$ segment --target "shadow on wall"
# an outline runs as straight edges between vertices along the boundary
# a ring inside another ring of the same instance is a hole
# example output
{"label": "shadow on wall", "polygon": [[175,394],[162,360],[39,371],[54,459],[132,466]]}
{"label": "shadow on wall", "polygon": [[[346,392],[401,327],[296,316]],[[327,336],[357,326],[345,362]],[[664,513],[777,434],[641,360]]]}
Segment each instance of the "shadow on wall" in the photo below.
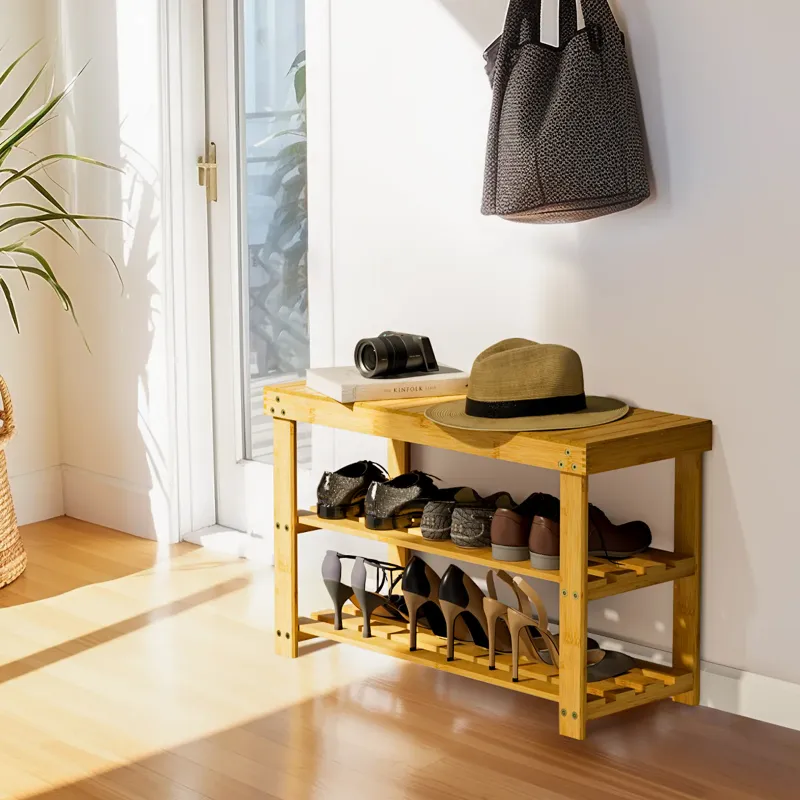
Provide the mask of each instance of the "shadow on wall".
{"label": "shadow on wall", "polygon": [[492,43],[502,30],[507,4],[502,2],[488,3],[483,0],[437,0],[470,35],[480,47],[482,52]]}
{"label": "shadow on wall", "polygon": [[[71,98],[64,134],[70,149],[122,167],[124,174],[74,167],[71,176],[73,195],[90,212],[124,218],[127,225],[94,224],[90,229],[99,249],[81,246],[69,283],[91,352],[87,353],[73,333],[64,334],[62,346],[62,383],[65,409],[63,413],[66,514],[135,534],[167,540],[171,529],[169,478],[167,394],[164,330],[165,301],[162,274],[160,124],[158,115],[160,82],[154,85],[153,77],[159,75],[158,16],[155,5],[121,1],[92,3],[91,20],[73,3],[61,4],[61,77],[66,80],[89,62]],[[101,251],[109,253],[119,266],[124,284],[123,292]]]}
{"label": "shadow on wall", "polygon": [[[732,400],[728,407],[712,401],[720,385],[707,392],[709,381],[726,381],[739,371],[721,366],[731,349],[730,336],[745,335],[747,326],[717,324],[709,306],[719,294],[714,271],[698,272],[698,265],[719,263],[720,234],[729,228],[705,189],[716,183],[729,186],[730,192],[721,202],[736,219],[737,194],[729,176],[732,162],[719,158],[719,142],[726,142],[725,118],[703,128],[709,117],[697,104],[697,83],[711,83],[715,76],[692,73],[691,64],[705,63],[718,72],[714,60],[694,54],[676,62],[674,44],[664,33],[681,26],[673,17],[690,13],[681,6],[670,11],[659,4],[612,2],[619,23],[627,33],[632,67],[638,83],[654,172],[654,197],[635,210],[565,228],[564,247],[555,249],[551,231],[531,226],[529,233],[530,261],[513,265],[521,287],[524,274],[551,268],[541,265],[543,250],[561,273],[529,296],[540,322],[506,333],[538,338],[546,327],[548,338],[574,346],[582,356],[589,391],[625,397],[634,405],[715,418],[715,453],[706,457],[704,618],[715,622],[706,628],[703,652],[723,653],[725,664],[743,667],[754,648],[747,634],[757,603],[753,565],[746,545],[744,519],[758,526],[754,505],[760,493],[746,482],[743,464],[737,480],[728,459],[746,457],[739,444],[748,437],[743,400]],[[591,482],[591,498],[617,522],[641,516],[652,525],[657,547],[672,548],[672,465],[665,463],[595,477]],[[623,596],[592,604],[589,627],[610,636],[671,649],[671,590],[666,586],[647,590],[637,600]],[[558,493],[554,477],[537,470],[485,462],[444,452],[414,448],[414,466],[446,477],[449,484],[466,483],[486,492],[508,487],[520,500],[535,489]],[[475,59],[501,31],[507,4],[436,0],[475,41]],[[738,228],[724,248],[738,265],[732,279],[744,280],[743,264],[764,261],[756,254],[744,261],[731,243],[738,238],[745,251],[753,247],[753,237]],[[700,33],[713,29],[711,19],[686,18],[686,48],[708,46]],[[558,612],[557,596],[545,589],[551,614]],[[739,442],[730,442],[719,434],[723,424],[726,432],[738,431]],[[736,590],[731,592],[725,575],[735,575]],[[759,488],[769,496],[777,492],[762,481]],[[527,235],[509,227],[507,237]],[[734,59],[726,44],[722,57]],[[541,309],[543,295],[550,310]],[[764,219],[765,231],[775,226]],[[730,385],[731,399],[739,391]],[[701,16],[714,17],[711,8]],[[545,9],[552,16],[557,5]]]}

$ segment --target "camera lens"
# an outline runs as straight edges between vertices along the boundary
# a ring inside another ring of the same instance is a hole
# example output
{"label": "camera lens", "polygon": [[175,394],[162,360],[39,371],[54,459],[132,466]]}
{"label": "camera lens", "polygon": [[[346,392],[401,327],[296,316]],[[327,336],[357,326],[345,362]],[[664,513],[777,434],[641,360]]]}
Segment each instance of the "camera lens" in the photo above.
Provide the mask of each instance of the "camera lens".
{"label": "camera lens", "polygon": [[365,342],[359,353],[360,367],[368,372],[373,372],[377,366],[378,360],[374,345],[369,342]]}
{"label": "camera lens", "polygon": [[355,350],[355,364],[363,376],[371,378],[383,377],[392,366],[392,359],[384,341],[379,337],[359,341]]}

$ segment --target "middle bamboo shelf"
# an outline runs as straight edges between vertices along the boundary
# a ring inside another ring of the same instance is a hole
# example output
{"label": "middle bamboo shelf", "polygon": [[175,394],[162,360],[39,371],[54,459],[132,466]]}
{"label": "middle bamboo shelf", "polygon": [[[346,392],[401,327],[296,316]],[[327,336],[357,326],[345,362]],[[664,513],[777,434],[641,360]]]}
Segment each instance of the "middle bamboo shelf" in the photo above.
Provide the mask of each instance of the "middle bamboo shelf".
{"label": "middle bamboo shelf", "polygon": [[[502,569],[517,574],[557,583],[561,581],[560,572],[540,570],[532,567],[527,561],[515,562],[500,561],[492,557],[490,548],[468,549],[459,547],[450,540],[434,541],[423,538],[418,529],[375,531],[366,528],[362,520],[323,520],[311,511],[300,511],[297,532],[323,529],[344,533],[446,558],[479,565],[496,570]],[[695,561],[693,557],[655,549],[650,549],[635,557],[614,562],[591,556],[588,567],[588,601],[686,577],[695,574]]]}

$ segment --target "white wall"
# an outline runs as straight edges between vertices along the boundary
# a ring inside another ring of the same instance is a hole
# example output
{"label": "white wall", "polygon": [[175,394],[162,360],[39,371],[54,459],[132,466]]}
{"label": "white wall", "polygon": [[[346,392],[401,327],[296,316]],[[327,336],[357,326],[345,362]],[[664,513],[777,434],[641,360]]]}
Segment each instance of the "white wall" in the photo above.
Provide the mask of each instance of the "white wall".
{"label": "white wall", "polygon": [[[429,334],[442,361],[467,366],[478,352],[501,337],[518,336],[567,344],[581,352],[590,392],[614,394],[640,406],[712,418],[715,424],[714,452],[707,457],[702,655],[707,661],[800,683],[800,645],[795,637],[800,549],[794,500],[800,431],[790,414],[800,391],[798,295],[800,284],[795,199],[800,176],[796,38],[800,6],[789,0],[774,0],[771,20],[750,0],[619,0],[615,5],[626,28],[639,83],[655,173],[656,197],[639,209],[580,225],[535,228],[479,215],[486,127],[491,97],[480,54],[501,29],[505,3],[482,0],[352,0],[332,4],[335,339],[337,362],[348,363],[356,339],[390,328]],[[657,545],[671,546],[672,466],[665,463],[597,477],[591,481],[591,498],[618,521],[641,516],[653,526]],[[671,588],[664,586],[592,604],[590,627],[611,636],[669,649],[671,638]],[[453,483],[468,482],[484,492],[509,487],[520,500],[531,490],[558,490],[553,476],[542,471],[432,451],[415,453],[415,464]],[[345,437],[336,452],[340,465],[355,455],[385,456],[382,443]]]}
{"label": "white wall", "polygon": [[[71,273],[68,281],[91,353],[69,320],[61,319],[58,331],[59,394],[66,514],[144,536],[167,538],[174,532],[175,500],[171,389],[172,362],[168,320],[168,286],[164,239],[162,139],[164,130],[161,108],[166,76],[162,63],[161,3],[156,0],[53,0],[48,6],[51,37],[60,44],[59,72],[66,80],[88,64],[76,87],[62,125],[62,143],[71,150],[122,167],[124,175],[78,165],[65,176],[75,202],[84,212],[122,217],[127,224],[93,224],[90,228],[100,248],[81,242],[77,256],[70,254]],[[114,256],[124,277],[123,289],[103,250]]]}
{"label": "white wall", "polygon": [[[14,328],[4,300],[0,300],[0,373],[8,383],[13,401],[17,435],[7,450],[8,465],[18,518],[21,524],[63,514],[60,468],[60,437],[57,398],[57,370],[54,328],[59,305],[49,288],[37,281],[32,283],[30,292],[26,291],[21,280],[3,273],[11,285],[22,331],[19,335]],[[7,44],[3,51],[2,69],[45,34],[44,12],[45,0],[5,0],[0,6],[0,29]],[[0,106],[6,108],[11,105],[49,56],[47,45],[43,43],[19,67],[0,91]],[[30,144],[33,149],[44,153],[50,142],[50,129],[44,128]],[[31,110],[35,101],[44,99],[44,84],[41,91],[31,96],[27,110]],[[63,265],[55,259],[53,266],[59,274]],[[46,255],[56,252],[45,243]],[[9,202],[4,191],[4,202]]]}

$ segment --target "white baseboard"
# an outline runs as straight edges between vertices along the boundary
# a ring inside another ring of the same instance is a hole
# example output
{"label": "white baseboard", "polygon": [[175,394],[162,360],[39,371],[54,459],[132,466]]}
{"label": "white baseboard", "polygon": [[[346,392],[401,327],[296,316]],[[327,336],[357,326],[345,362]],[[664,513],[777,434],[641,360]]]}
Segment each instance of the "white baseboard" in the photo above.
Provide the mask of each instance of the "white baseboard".
{"label": "white baseboard", "polygon": [[62,469],[59,465],[33,472],[16,475],[10,478],[10,482],[14,504],[19,524],[24,525],[64,515],[64,502],[62,480]]}
{"label": "white baseboard", "polygon": [[258,562],[270,564],[274,563],[272,548],[271,544],[262,538],[249,535],[243,532],[219,525],[215,525],[191,533],[183,537],[183,541],[203,546],[210,550],[253,560]]}
{"label": "white baseboard", "polygon": [[64,464],[63,473],[64,514],[71,517],[145,538],[163,541],[175,541],[171,528],[168,507],[163,490],[140,486],[108,476]]}
{"label": "white baseboard", "polygon": [[[794,683],[707,662],[701,662],[701,705],[796,730],[800,730],[800,685]],[[632,656],[667,665],[671,664],[671,653],[607,638],[594,633],[601,647],[622,651]]]}

